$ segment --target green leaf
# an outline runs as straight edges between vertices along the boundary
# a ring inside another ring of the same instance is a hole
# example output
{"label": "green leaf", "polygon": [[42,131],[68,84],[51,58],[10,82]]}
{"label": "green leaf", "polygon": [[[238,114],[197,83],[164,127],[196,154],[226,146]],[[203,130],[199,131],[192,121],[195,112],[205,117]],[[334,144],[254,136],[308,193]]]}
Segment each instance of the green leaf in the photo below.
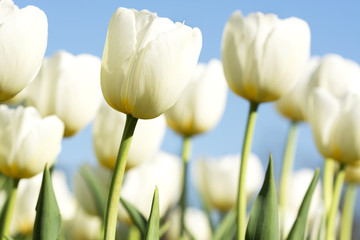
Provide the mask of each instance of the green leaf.
{"label": "green leaf", "polygon": [[105,214],[106,200],[106,195],[104,195],[104,192],[98,181],[92,172],[90,171],[88,166],[85,165],[81,167],[80,174],[81,174],[90,190],[93,199],[94,199],[97,212],[98,216],[102,218]]}
{"label": "green leaf", "polygon": [[266,173],[263,185],[252,207],[249,222],[247,227],[245,239],[250,240],[256,239],[257,240],[279,240],[278,215],[278,206],[277,195],[274,177],[273,172],[273,164],[272,155],[270,154],[269,164]]}
{"label": "green leaf", "polygon": [[40,240],[58,239],[60,235],[61,223],[61,217],[59,209],[53,189],[52,182],[47,165],[44,170],[42,182],[37,204],[36,207],[36,215],[33,234],[33,239]]}
{"label": "green leaf", "polygon": [[229,211],[223,219],[220,224],[216,229],[213,238],[213,240],[230,239],[232,239],[236,231],[236,225],[235,227],[236,219],[236,212],[234,211]]}
{"label": "green leaf", "polygon": [[141,233],[143,235],[145,235],[147,222],[144,216],[138,211],[136,207],[124,199],[120,197],[120,201],[126,210],[130,217]]}
{"label": "green leaf", "polygon": [[308,212],[310,205],[313,193],[316,187],[316,184],[318,180],[319,176],[319,169],[317,169],[307,191],[305,195],[298,213],[298,215],[294,223],[287,239],[290,240],[300,240],[304,239],[306,226]]}
{"label": "green leaf", "polygon": [[151,210],[148,222],[147,223],[145,239],[148,240],[158,240],[159,238],[159,227],[160,223],[159,204],[159,196],[158,189],[156,186],[153,197]]}

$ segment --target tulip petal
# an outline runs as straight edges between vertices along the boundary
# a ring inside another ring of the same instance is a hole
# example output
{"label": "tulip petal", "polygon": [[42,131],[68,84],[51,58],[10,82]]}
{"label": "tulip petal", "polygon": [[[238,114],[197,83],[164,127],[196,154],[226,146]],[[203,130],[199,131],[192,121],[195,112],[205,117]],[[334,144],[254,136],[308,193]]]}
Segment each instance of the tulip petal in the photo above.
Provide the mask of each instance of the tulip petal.
{"label": "tulip petal", "polygon": [[47,31],[48,27],[47,20],[45,13],[39,9],[33,6],[29,6],[7,16],[4,21],[0,26],[0,58],[2,62],[0,65],[0,102],[11,98],[21,91],[29,82],[33,80],[40,68],[43,57],[45,53],[47,42]]}
{"label": "tulip petal", "polygon": [[154,40],[147,45],[140,53],[134,72],[133,79],[136,79],[136,83],[137,90],[136,99],[134,103],[134,112],[132,113],[134,117],[147,119],[156,117],[174,105],[190,81],[192,72],[196,65],[200,53],[201,45],[201,32],[198,28],[193,29],[181,24],[177,24],[175,29],[161,34]]}

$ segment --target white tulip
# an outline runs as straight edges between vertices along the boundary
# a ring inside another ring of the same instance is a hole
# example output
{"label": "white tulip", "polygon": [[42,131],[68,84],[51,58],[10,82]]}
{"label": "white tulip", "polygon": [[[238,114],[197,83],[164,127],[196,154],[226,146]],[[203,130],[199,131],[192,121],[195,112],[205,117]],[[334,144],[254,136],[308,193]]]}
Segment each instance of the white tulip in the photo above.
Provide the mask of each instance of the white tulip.
{"label": "white tulip", "polygon": [[310,30],[306,22],[300,19],[294,17],[281,20],[274,14],[253,13],[244,18],[240,12],[236,10],[232,15],[226,25],[223,36],[222,49],[222,55],[225,77],[231,89],[240,96],[250,101],[259,103],[276,100],[288,91],[296,83],[297,77],[310,55]]}
{"label": "white tulip", "polygon": [[25,108],[20,106],[15,109],[11,109],[4,105],[0,105],[0,170],[7,176],[18,179],[31,177],[43,171],[46,164],[50,167],[55,161],[61,149],[61,142],[64,130],[64,124],[55,116],[50,116],[43,119],[33,106]]}
{"label": "white tulip", "polygon": [[[200,240],[207,240],[211,239],[211,228],[207,217],[205,213],[200,210],[195,208],[190,207],[185,210],[185,225],[186,229],[190,232],[195,239]],[[180,209],[175,209],[177,210],[170,212],[168,220],[170,222],[170,226],[168,230],[165,234],[165,239],[170,240],[177,239],[180,234]],[[186,235],[186,240],[191,238]]]}
{"label": "white tulip", "polygon": [[311,91],[316,88],[321,88],[331,93],[334,97],[339,98],[343,97],[348,92],[360,93],[360,66],[355,62],[351,60],[342,58],[341,56],[334,54],[330,54],[323,57],[320,62],[317,68],[314,72],[308,86],[308,90],[311,95]]}
{"label": "white tulip", "polygon": [[157,117],[174,105],[190,81],[191,74],[196,65],[202,45],[202,38],[200,30],[196,28],[193,29],[181,23],[174,23],[166,18],[160,18],[154,13],[144,10],[139,12],[133,9],[118,8],[114,13],[109,24],[102,60],[101,75],[101,85],[103,94],[108,104],[115,109],[126,114],[131,114],[134,118],[148,119]]}
{"label": "white tulip", "polygon": [[95,116],[101,101],[100,78],[100,58],[87,54],[83,54],[74,56],[64,51],[59,51],[54,56],[49,59],[45,59],[41,69],[35,80],[31,83],[27,89],[27,99],[26,104],[36,107],[43,116],[51,115],[55,114],[65,123],[65,136],[71,136],[86,126]]}
{"label": "white tulip", "polygon": [[[159,193],[159,200],[160,216],[164,216],[168,209],[178,201],[180,194],[181,174],[181,162],[178,157],[161,151],[153,160],[144,163],[126,172],[120,196],[131,203],[144,215],[146,219],[149,217],[153,195],[156,186],[158,187]],[[122,221],[131,222],[121,203],[120,205],[119,217]]]}
{"label": "white tulip", "polygon": [[[123,133],[126,119],[126,115],[111,108],[105,103],[103,103],[100,108],[96,116],[93,126],[93,140],[94,148],[98,161],[103,165],[111,169],[114,168],[119,148],[119,144],[121,140]],[[147,120],[139,120],[136,127],[128,155],[127,164],[127,169],[131,168],[141,163],[154,157],[159,149],[165,134],[166,126],[165,118],[162,116],[156,117],[158,118]]]}
{"label": "white tulip", "polygon": [[47,44],[48,30],[48,25],[47,18],[44,12],[35,6],[30,6],[20,9],[10,0],[2,0],[0,3],[0,57],[1,61],[0,68],[0,102],[8,100],[13,97],[23,89],[33,80],[40,68],[42,60],[44,56]]}
{"label": "white tulip", "polygon": [[[231,155],[229,156],[225,156],[218,159],[201,159],[197,163],[194,173],[194,176],[197,187],[203,196],[209,201],[212,206],[221,211],[226,211],[234,207],[236,203],[237,198],[238,180],[239,176],[240,160],[240,155]],[[249,199],[258,191],[261,186],[264,172],[261,162],[255,154],[250,154],[247,169],[248,174],[246,176],[246,184],[247,198]]]}
{"label": "white tulip", "polygon": [[66,239],[73,240],[94,240],[99,239],[101,228],[101,218],[97,216],[90,215],[79,206],[77,209],[76,213],[72,219],[68,221],[64,222],[64,234],[66,238]]}
{"label": "white tulip", "polygon": [[[22,179],[19,183],[16,199],[15,201],[14,212],[12,221],[11,230],[14,233],[20,233],[24,235],[28,235],[32,233],[36,214],[35,208],[37,203],[40,190],[41,186],[42,177],[43,173],[41,173],[29,179]],[[66,181],[66,177],[64,173],[58,170],[54,170],[51,175],[54,192],[59,208],[62,219],[64,221],[70,220],[74,217],[76,210],[76,202],[69,189]]]}
{"label": "white tulip", "polygon": [[279,112],[284,116],[294,121],[305,121],[306,119],[307,108],[308,98],[308,85],[309,85],[313,75],[317,68],[321,60],[317,57],[313,57],[305,64],[304,68],[298,78],[295,85],[291,89],[291,90],[284,95],[278,100],[276,102],[276,107]]}
{"label": "white tulip", "polygon": [[318,87],[313,92],[311,97],[312,101],[309,105],[309,120],[313,133],[317,147],[321,154],[326,158],[331,158],[344,163],[354,163],[360,160],[360,121],[360,95],[349,92],[341,98],[337,98],[327,91]]}
{"label": "white tulip", "polygon": [[173,107],[168,110],[165,114],[168,124],[173,130],[182,135],[189,136],[202,133],[211,129],[214,128],[221,118],[225,109],[227,93],[227,86],[223,72],[222,65],[219,60],[213,59],[207,64],[198,64],[192,76],[192,80],[185,90],[183,94]]}

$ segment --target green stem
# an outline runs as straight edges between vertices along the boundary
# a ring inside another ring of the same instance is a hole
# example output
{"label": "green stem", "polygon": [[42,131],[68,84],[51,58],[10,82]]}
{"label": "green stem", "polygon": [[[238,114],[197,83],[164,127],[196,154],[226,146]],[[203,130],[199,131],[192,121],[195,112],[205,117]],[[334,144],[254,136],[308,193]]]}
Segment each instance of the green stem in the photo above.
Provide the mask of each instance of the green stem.
{"label": "green stem", "polygon": [[138,119],[133,117],[129,113],[126,117],[126,121],[122,138],[119,149],[118,155],[116,161],[109,192],[108,196],[104,222],[104,240],[114,240],[115,238],[118,209],[120,194],[121,187],[126,165],[127,157],[136,125]]}
{"label": "green stem", "polygon": [[345,174],[345,165],[341,163],[339,172],[337,174],[335,182],[334,195],[333,193],[332,202],[330,207],[329,214],[327,220],[326,236],[326,240],[335,240],[336,238],[336,228],[335,223],[338,210],[338,208],[341,196],[342,187],[344,182]]}
{"label": "green stem", "polygon": [[18,187],[19,179],[10,179],[8,180],[12,181],[12,185],[11,189],[9,189],[8,193],[9,193],[8,197],[3,207],[0,220],[0,233],[1,239],[5,239],[5,236],[9,236],[9,231],[15,203],[17,192]]}
{"label": "green stem", "polygon": [[323,193],[325,208],[325,214],[327,220],[327,216],[328,217],[331,204],[333,195],[333,191],[334,173],[335,162],[333,159],[329,158],[325,159],[323,179],[324,182]]}
{"label": "green stem", "polygon": [[241,240],[244,239],[246,230],[246,209],[247,205],[246,200],[246,188],[245,190],[246,182],[246,175],[247,163],[248,157],[250,153],[255,125],[257,113],[257,109],[260,104],[255,102],[250,102],[250,107],[248,117],[246,130],[243,144],[241,160],[239,179],[238,189],[237,204],[237,240]]}
{"label": "green stem", "polygon": [[182,182],[183,180],[182,186],[182,190],[180,202],[180,208],[181,212],[180,217],[180,237],[182,240],[185,236],[185,218],[186,204],[186,200],[187,192],[186,183],[188,172],[188,162],[190,158],[191,152],[191,137],[189,136],[185,136],[183,142],[183,151],[182,155],[183,163],[183,171]]}
{"label": "green stem", "polygon": [[[281,174],[280,185],[279,202],[281,214],[281,219],[282,219],[281,223],[283,223],[285,218],[285,210],[287,203],[287,198],[290,179],[293,167],[294,159],[296,148],[296,147],[298,128],[297,129],[298,124],[296,121],[292,121],[291,124],[290,128],[288,133],[287,142],[284,155],[282,172]],[[285,234],[284,233],[284,228],[283,224],[282,225],[280,229],[281,229],[281,235]]]}
{"label": "green stem", "polygon": [[352,234],[353,218],[354,214],[355,202],[357,190],[357,186],[353,184],[348,184],[346,190],[345,195],[345,199],[343,205],[342,218],[341,225],[340,240],[351,240],[352,238]]}

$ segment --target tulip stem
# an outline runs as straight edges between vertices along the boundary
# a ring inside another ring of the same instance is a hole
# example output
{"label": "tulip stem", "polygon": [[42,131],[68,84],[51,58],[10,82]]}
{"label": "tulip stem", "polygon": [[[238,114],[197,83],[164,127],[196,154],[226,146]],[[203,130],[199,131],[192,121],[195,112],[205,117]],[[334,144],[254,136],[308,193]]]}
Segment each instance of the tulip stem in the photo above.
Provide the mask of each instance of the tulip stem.
{"label": "tulip stem", "polygon": [[341,163],[340,168],[340,169],[336,176],[334,192],[332,199],[331,205],[329,210],[329,214],[327,217],[326,239],[327,240],[332,240],[336,239],[336,229],[335,222],[338,210],[341,194],[342,189],[345,177],[345,165]]}
{"label": "tulip stem", "polygon": [[183,167],[182,190],[180,202],[180,208],[181,212],[180,217],[180,239],[184,239],[185,235],[185,221],[186,201],[187,191],[186,184],[188,172],[188,164],[191,154],[191,137],[189,136],[185,136],[183,142],[183,153],[182,151]]}
{"label": "tulip stem", "polygon": [[324,184],[323,193],[325,208],[325,215],[327,219],[327,215],[328,216],[332,200],[333,195],[333,191],[334,173],[335,162],[333,159],[329,158],[327,158],[326,160],[325,158],[324,171],[323,177],[324,179]]}
{"label": "tulip stem", "polygon": [[5,239],[5,236],[9,237],[9,231],[15,202],[16,198],[19,180],[20,179],[8,179],[8,181],[12,181],[11,185],[11,189],[9,189],[8,194],[9,192],[8,197],[3,207],[3,209],[1,213],[0,222],[0,233],[1,239]]}
{"label": "tulip stem", "polygon": [[237,205],[237,240],[241,240],[245,238],[246,226],[246,206],[247,208],[246,191],[245,187],[246,185],[246,176],[247,162],[251,149],[252,141],[255,125],[257,113],[257,109],[260,104],[255,102],[250,102],[250,106],[247,123],[245,135],[243,144],[241,160],[240,169],[238,188]]}
{"label": "tulip stem", "polygon": [[297,137],[298,129],[298,122],[292,120],[291,125],[288,134],[286,147],[285,149],[283,163],[282,171],[280,181],[279,206],[280,205],[281,216],[282,222],[281,220],[282,225],[280,229],[281,229],[281,234],[283,237],[284,231],[284,223],[283,219],[285,219],[285,210],[287,203],[287,198],[290,179],[293,167],[294,159],[296,148]]}
{"label": "tulip stem", "polygon": [[345,195],[345,199],[343,205],[342,218],[341,225],[340,240],[351,240],[352,238],[352,234],[353,218],[354,214],[355,202],[357,190],[357,186],[353,184],[348,184],[346,190]]}
{"label": "tulip stem", "polygon": [[109,192],[108,196],[104,222],[104,240],[113,240],[115,239],[117,219],[118,213],[118,208],[120,196],[120,192],[123,178],[125,170],[128,152],[130,147],[133,135],[136,125],[138,119],[128,114],[126,117],[126,121],[123,134],[120,145],[119,150],[116,161]]}

